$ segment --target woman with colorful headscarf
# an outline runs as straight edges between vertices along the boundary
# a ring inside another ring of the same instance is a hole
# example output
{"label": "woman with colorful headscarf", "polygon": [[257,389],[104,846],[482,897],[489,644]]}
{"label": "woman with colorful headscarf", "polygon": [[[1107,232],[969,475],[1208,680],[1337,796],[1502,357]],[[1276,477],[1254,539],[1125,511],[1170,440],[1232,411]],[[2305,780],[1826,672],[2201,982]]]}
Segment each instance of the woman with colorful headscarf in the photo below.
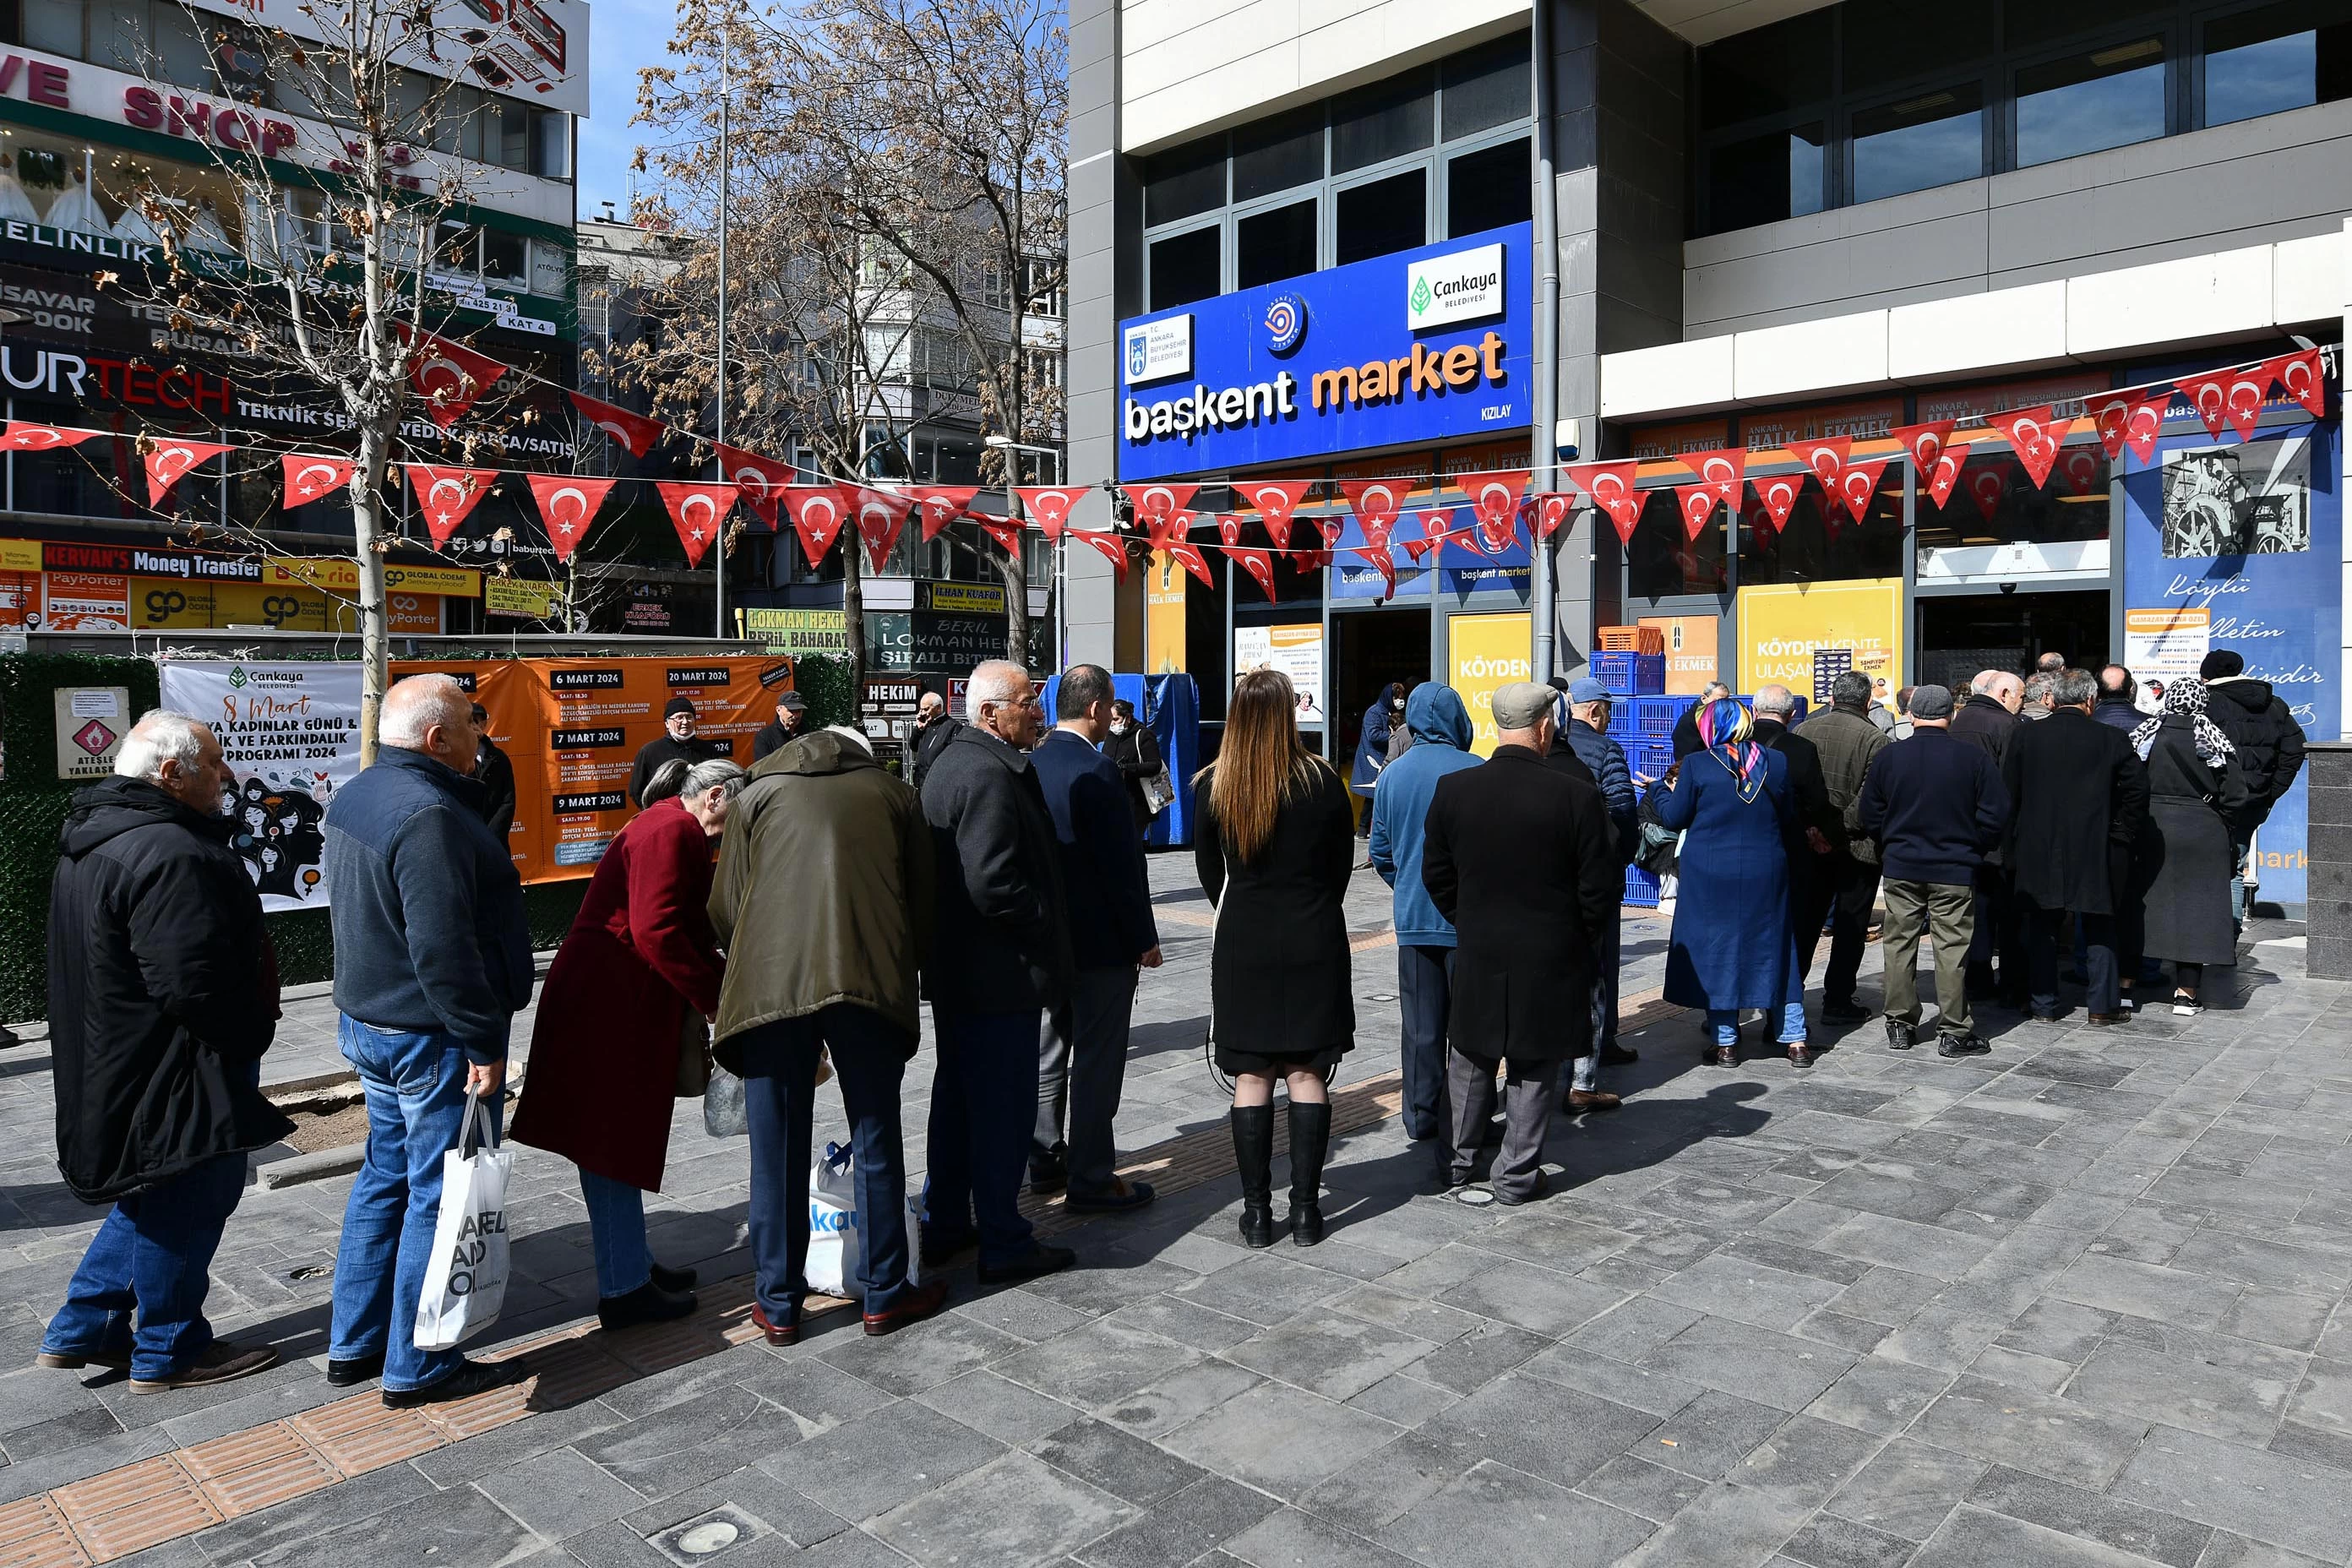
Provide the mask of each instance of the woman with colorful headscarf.
{"label": "woman with colorful headscarf", "polygon": [[1703,748],[1685,756],[1651,795],[1650,805],[1664,826],[1684,833],[1678,863],[1679,884],[1664,989],[1667,1002],[1705,1010],[1709,1033],[1708,1066],[1738,1066],[1738,1018],[1741,1008],[1762,1008],[1793,1066],[1811,1066],[1791,909],[1786,839],[1798,826],[1784,758],[1753,742],[1749,712],[1732,698],[1704,703],[1696,720]]}
{"label": "woman with colorful headscarf", "polygon": [[2206,964],[2234,965],[2236,942],[2230,887],[2235,862],[2227,820],[2245,805],[2249,790],[2231,743],[2205,713],[2209,695],[2202,681],[2182,679],[2167,689],[2160,711],[2132,731],[2132,745],[2147,765],[2149,791],[2148,851],[2154,856],[2145,902],[2143,954],[2174,963],[2173,1013],[2192,1017],[2204,1008],[2200,994]]}

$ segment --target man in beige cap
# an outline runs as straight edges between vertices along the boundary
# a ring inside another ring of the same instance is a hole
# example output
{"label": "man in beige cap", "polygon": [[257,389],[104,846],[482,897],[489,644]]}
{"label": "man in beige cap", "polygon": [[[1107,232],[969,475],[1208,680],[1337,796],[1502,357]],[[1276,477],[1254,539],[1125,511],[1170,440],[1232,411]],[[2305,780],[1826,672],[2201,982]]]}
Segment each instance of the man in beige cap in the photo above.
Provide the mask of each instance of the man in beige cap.
{"label": "man in beige cap", "polygon": [[1622,882],[1602,796],[1594,785],[1543,763],[1554,737],[1553,691],[1547,686],[1519,681],[1501,688],[1491,700],[1499,744],[1486,763],[1440,778],[1426,813],[1421,877],[1433,901],[1458,935],[1449,1021],[1449,1092],[1454,1131],[1448,1185],[1466,1186],[1495,1104],[1497,1063],[1506,1070],[1506,1131],[1489,1176],[1496,1201],[1515,1205],[1542,1195],[1542,1146],[1559,1093],[1562,1060],[1588,1054],[1600,941],[1618,915]]}

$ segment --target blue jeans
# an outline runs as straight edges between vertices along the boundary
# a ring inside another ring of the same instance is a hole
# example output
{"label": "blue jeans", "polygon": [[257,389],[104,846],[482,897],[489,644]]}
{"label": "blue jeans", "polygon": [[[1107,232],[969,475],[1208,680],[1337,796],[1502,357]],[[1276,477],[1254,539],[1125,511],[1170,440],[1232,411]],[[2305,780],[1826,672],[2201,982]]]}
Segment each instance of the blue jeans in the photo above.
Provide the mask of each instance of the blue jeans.
{"label": "blue jeans", "polygon": [[1028,1155],[1037,1095],[1040,1012],[964,1012],[934,1005],[938,1056],[928,1131],[924,1217],[927,1233],[945,1243],[971,1235],[976,1218],[982,1264],[1000,1268],[1027,1255],[1034,1246],[1031,1223],[1018,1213],[1017,1201]]}
{"label": "blue jeans", "polygon": [[[432,1251],[441,1192],[443,1156],[457,1145],[467,1108],[467,1057],[454,1035],[379,1029],[344,1016],[340,1022],[340,1047],[358,1071],[369,1118],[365,1153],[348,1201],[334,1274],[330,1359],[347,1361],[384,1354],[383,1387],[403,1392],[432,1384],[455,1372],[464,1358],[459,1348],[421,1352],[413,1342],[415,1315]],[[489,1109],[493,1127],[502,1127],[502,1102],[495,1099]]]}
{"label": "blue jeans", "polygon": [[[93,1237],[42,1341],[42,1352],[87,1355],[131,1350],[131,1375],[142,1382],[165,1379],[181,1370],[215,1340],[202,1310],[209,1287],[209,1266],[244,1189],[247,1156],[238,1152],[215,1156],[160,1184],[118,1200]],[[131,1317],[137,1312],[135,1339]]]}
{"label": "blue jeans", "polygon": [[[906,1290],[908,1259],[899,1100],[905,1062],[915,1049],[916,1040],[869,1008],[843,1002],[805,1016],[761,1025],[740,1037],[751,1163],[749,1223],[758,1301],[772,1324],[797,1321],[804,1294],[811,1213],[812,1122],[819,1049],[827,1047],[851,1126],[860,1252],[856,1277],[866,1313],[887,1310]],[[1024,1151],[1028,1126],[1015,1123]]]}
{"label": "blue jeans", "polygon": [[[1737,1044],[1738,1009],[1709,1009],[1706,1014],[1706,1021],[1714,1044],[1730,1047]],[[1802,1001],[1787,1003],[1781,1010],[1779,1043],[1786,1046],[1799,1043],[1806,1039],[1807,1026]]]}
{"label": "blue jeans", "polygon": [[582,1168],[579,1173],[583,1200],[588,1211],[600,1300],[628,1295],[650,1279],[652,1259],[646,1237],[642,1190]]}
{"label": "blue jeans", "polygon": [[2242,837],[2233,831],[2231,836],[2232,858],[2231,885],[2233,929],[2241,932],[2248,914],[2248,888],[2245,875],[2252,843],[2252,836],[2251,832]]}

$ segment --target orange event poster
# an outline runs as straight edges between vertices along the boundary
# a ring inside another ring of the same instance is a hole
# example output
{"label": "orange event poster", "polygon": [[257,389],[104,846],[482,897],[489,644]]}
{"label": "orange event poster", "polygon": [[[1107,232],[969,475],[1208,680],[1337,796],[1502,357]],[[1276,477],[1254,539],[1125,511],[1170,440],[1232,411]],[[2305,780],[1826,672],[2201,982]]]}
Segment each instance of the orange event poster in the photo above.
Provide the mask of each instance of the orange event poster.
{"label": "orange event poster", "polygon": [[511,856],[525,883],[587,877],[634,811],[625,786],[639,749],[664,733],[662,710],[672,697],[688,696],[698,709],[698,735],[724,742],[736,763],[751,765],[752,736],[774,716],[776,698],[793,684],[791,660],[778,656],[673,658],[635,656],[625,658],[397,662],[392,677],[434,672],[450,674],[470,691],[488,714],[489,736],[509,757],[518,784],[517,810],[509,838]]}

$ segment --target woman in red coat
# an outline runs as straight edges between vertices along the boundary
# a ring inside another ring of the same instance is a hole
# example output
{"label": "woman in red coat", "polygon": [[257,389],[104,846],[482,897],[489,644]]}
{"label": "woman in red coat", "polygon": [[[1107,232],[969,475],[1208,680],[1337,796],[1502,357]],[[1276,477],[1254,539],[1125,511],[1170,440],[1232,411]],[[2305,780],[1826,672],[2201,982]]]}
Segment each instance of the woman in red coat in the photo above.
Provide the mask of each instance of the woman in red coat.
{"label": "woman in red coat", "polygon": [[577,1164],[592,1229],[601,1321],[607,1330],[681,1317],[695,1310],[692,1270],[663,1268],[652,1259],[646,1235],[642,1194],[660,1188],[674,1106],[682,1035],[690,1022],[716,1013],[724,967],[706,910],[714,870],[710,842],[719,836],[743,770],[725,759],[670,765],[684,776],[678,791],[646,806],[609,845],[541,989],[526,1080],[511,1130],[516,1140],[562,1154]]}

